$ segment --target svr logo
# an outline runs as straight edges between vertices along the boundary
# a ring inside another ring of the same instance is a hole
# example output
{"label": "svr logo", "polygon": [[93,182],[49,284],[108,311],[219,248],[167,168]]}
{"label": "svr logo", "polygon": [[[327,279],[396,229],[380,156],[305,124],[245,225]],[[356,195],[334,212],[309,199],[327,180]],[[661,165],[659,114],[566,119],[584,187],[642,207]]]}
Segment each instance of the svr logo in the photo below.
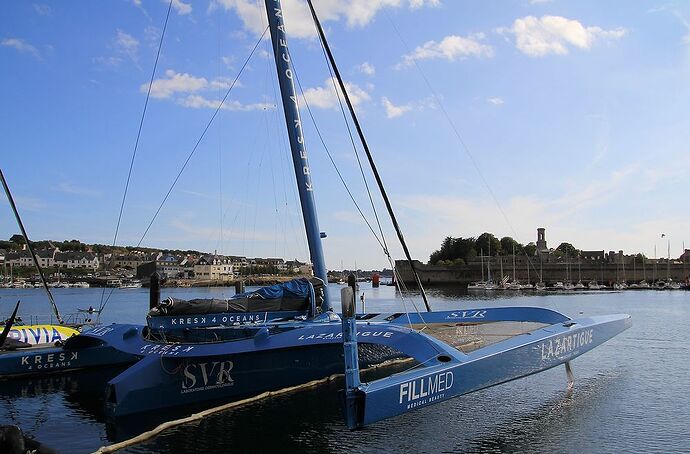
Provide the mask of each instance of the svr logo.
{"label": "svr logo", "polygon": [[214,361],[209,363],[193,363],[186,366],[183,371],[184,377],[182,383],[182,389],[185,390],[197,387],[216,387],[224,385],[232,385],[234,382],[229,372],[233,369],[233,361],[222,361],[218,362]]}

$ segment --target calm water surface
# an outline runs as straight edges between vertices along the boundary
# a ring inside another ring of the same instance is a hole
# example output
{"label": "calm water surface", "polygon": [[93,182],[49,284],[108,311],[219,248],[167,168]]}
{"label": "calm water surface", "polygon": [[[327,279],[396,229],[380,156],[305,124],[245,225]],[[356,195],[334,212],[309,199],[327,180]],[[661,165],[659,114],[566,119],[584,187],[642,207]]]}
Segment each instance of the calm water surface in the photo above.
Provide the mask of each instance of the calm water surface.
{"label": "calm water surface", "polygon": [[[573,361],[575,388],[568,392],[563,367],[415,411],[352,433],[344,427],[337,399],[338,383],[222,413],[197,424],[171,429],[154,440],[123,451],[131,453],[238,452],[274,450],[281,452],[548,452],[690,452],[690,355],[686,346],[690,324],[690,292],[645,291],[503,296],[468,295],[450,288],[430,290],[431,304],[436,309],[529,305],[555,309],[571,317],[624,312],[633,316],[633,327],[607,343]],[[0,384],[0,397],[4,411],[0,415],[0,424],[17,424],[32,436],[65,453],[90,452],[103,445],[131,436],[172,416],[168,413],[114,424],[104,422],[101,399],[104,381],[118,370],[105,370]],[[142,323],[148,302],[147,290],[118,290],[113,291],[102,321]],[[18,298],[22,300],[21,314],[48,313],[48,302],[40,289],[0,289],[0,316],[9,314]],[[55,289],[56,300],[64,313],[100,304],[102,289]],[[365,288],[367,311],[402,311],[403,303],[392,287]],[[185,298],[232,296],[232,288],[201,289],[163,289],[162,294]],[[331,286],[331,293],[337,298],[340,286]]]}

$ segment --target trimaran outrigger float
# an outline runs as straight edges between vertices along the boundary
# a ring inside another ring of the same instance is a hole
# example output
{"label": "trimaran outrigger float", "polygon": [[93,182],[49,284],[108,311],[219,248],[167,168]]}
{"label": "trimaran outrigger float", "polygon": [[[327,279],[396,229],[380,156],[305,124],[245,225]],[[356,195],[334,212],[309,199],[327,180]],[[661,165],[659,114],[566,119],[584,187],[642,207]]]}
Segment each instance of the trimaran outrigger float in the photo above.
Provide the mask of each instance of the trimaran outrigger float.
{"label": "trimaran outrigger float", "polygon": [[[356,428],[418,408],[565,364],[570,379],[570,361],[627,329],[632,324],[629,315],[611,315],[573,319],[549,309],[529,307],[496,307],[433,312],[418,313],[356,314],[352,288],[342,290],[342,315],[335,313],[325,286],[326,271],[310,176],[280,0],[265,0],[272,44],[314,276],[223,300],[179,301],[170,299],[161,303],[154,284],[152,302],[146,326],[119,324],[101,326],[69,339],[64,345],[48,355],[71,354],[71,364],[56,370],[128,362],[134,363],[107,383],[106,412],[114,417],[165,408],[211,401],[226,401],[291,386],[345,371],[346,383],[345,400],[347,426]],[[406,255],[409,256],[353,108],[310,0],[308,1],[317,30],[348,107]],[[366,383],[360,382],[360,368],[392,358],[407,358],[413,365],[409,370]],[[19,352],[12,372],[5,368],[0,374],[27,373],[34,365],[25,364]]]}

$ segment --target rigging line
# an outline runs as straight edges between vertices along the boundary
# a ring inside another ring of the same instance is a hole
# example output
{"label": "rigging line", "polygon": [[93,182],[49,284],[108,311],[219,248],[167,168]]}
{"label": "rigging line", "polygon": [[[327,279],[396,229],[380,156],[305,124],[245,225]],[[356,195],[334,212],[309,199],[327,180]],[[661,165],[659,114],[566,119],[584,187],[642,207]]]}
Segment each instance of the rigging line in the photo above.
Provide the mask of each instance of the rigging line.
{"label": "rigging line", "polygon": [[[128,172],[126,183],[121,202],[112,245],[114,247],[116,244],[123,213],[136,155],[137,153],[146,113],[152,87],[161,51],[164,38],[166,32],[173,1],[174,0],[170,0],[165,18],[164,25],[161,35],[152,71],[144,105],[141,116],[137,134]],[[102,291],[100,305],[103,306],[103,301],[105,290]],[[96,319],[100,320],[100,311]]]}
{"label": "rigging line", "polygon": [[[450,116],[440,98],[435,91],[426,75],[415,59],[412,59],[413,64],[420,74],[435,101],[441,110],[444,116],[469,159],[475,170],[479,176],[484,186],[490,195],[514,236],[518,236],[512,224],[508,218],[491,187],[481,171],[473,155]],[[383,13],[387,18],[400,41],[409,52],[410,48],[388,13],[384,8]],[[533,262],[527,254],[525,254],[528,261],[528,266],[531,266],[536,272],[536,267]]]}
{"label": "rigging line", "polygon": [[0,170],[0,179],[10,205],[15,216],[15,218],[24,238],[28,250],[29,250],[35,266],[39,274],[41,281],[46,292],[54,314],[60,324],[64,324],[64,322],[51,292],[48,286],[42,269],[24,226],[7,183],[1,169]]}
{"label": "rigging line", "polygon": [[193,148],[173,182],[142,236],[137,245],[139,247],[147,234],[175,186],[190,160],[194,154],[224,103],[244,70],[248,64],[251,58],[264,37],[268,28],[267,27],[258,40],[247,58],[243,64],[239,72],[228,89],[225,95],[214,112]]}
{"label": "rigging line", "polygon": [[316,14],[311,0],[307,0],[311,13],[313,19],[317,27],[319,35],[328,57],[330,64],[334,71],[351,115],[352,120],[355,126],[361,142],[366,154],[373,174],[375,178],[393,225],[396,231],[398,238],[405,253],[407,260],[414,275],[416,282],[420,289],[427,311],[431,310],[427,297],[401,230],[396,218],[374,161],[350,99],[325,37],[322,27]]}
{"label": "rigging line", "polygon": [[[331,81],[333,85],[343,118],[345,122],[359,167],[372,208],[381,237],[382,241],[378,241],[384,252],[394,273],[397,274],[395,265],[390,253],[380,221],[366,177],[363,168],[357,148],[354,142],[351,129],[345,112],[340,93],[336,84],[336,79],[330,66],[328,63],[328,56],[327,56],[323,41],[320,40],[321,49],[327,62],[327,67],[331,76]],[[413,298],[410,298],[412,305],[426,327],[426,323],[424,320],[422,315]],[[409,318],[409,313],[407,313],[407,307],[404,301],[403,293],[401,291],[401,299],[403,299],[403,305],[408,317],[408,323],[411,325]],[[379,240],[360,209],[360,213],[376,238]],[[359,208],[353,198],[353,201],[357,207],[359,210]],[[423,290],[420,284],[420,288]],[[335,166],[334,161],[333,164]],[[306,105],[306,98],[305,103]],[[317,131],[318,133],[318,126]]]}
{"label": "rigging line", "polygon": [[[295,253],[304,257],[309,257],[308,247],[304,229],[300,229],[295,225],[295,221],[292,212],[301,213],[301,205],[298,198],[296,185],[292,184],[287,185],[283,184],[285,199],[285,207],[286,219],[290,226],[291,232],[301,231],[297,236],[299,239],[299,245],[296,245]],[[291,152],[285,137],[284,129],[280,125],[281,120],[279,119],[278,108],[274,112],[276,136],[279,138],[282,149],[281,158],[281,173],[284,184],[286,180],[286,170],[291,166]],[[271,84],[273,91],[273,99],[278,106],[278,95],[276,89],[276,85],[278,85],[277,74],[272,73],[271,79],[273,83]],[[288,201],[288,196],[286,187],[290,187],[290,192],[291,200]],[[290,209],[289,203],[293,203],[293,210]],[[285,165],[282,164],[282,159],[285,159]]]}
{"label": "rigging line", "polygon": [[387,249],[379,238],[358,204],[344,179],[331,154],[319,129],[305,96],[298,76],[293,63],[293,70],[301,94],[310,117],[320,140],[339,178],[353,203],[361,216],[379,244],[380,244],[386,253]]}
{"label": "rigging line", "polygon": [[380,221],[369,186],[368,181],[365,175],[362,164],[353,136],[352,132],[342,101],[336,82],[335,76],[331,67],[328,63],[328,57],[325,50],[323,41],[319,40],[322,52],[326,60],[326,65],[331,77],[331,81],[333,85],[336,96],[353,148],[368,196],[382,240],[382,247],[386,255],[390,258],[390,255]]}

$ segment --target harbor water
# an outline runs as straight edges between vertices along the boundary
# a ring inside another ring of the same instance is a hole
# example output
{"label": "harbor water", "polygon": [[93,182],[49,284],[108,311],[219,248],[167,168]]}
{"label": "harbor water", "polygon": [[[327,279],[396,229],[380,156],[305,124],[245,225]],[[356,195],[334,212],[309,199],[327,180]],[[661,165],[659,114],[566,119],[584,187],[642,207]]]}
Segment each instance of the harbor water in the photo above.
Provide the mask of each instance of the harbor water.
{"label": "harbor water", "polygon": [[[249,452],[274,450],[288,452],[690,452],[690,356],[687,345],[690,322],[690,292],[645,290],[617,292],[547,293],[470,293],[454,288],[441,288],[428,290],[432,307],[437,310],[505,306],[537,306],[557,310],[571,317],[623,313],[632,314],[633,327],[607,343],[573,361],[575,387],[568,391],[565,371],[562,367],[418,410],[351,433],[344,425],[337,396],[341,382],[260,402],[209,417],[202,421],[166,431],[156,438],[123,451],[128,453]],[[135,435],[179,414],[167,412],[123,421],[106,421],[103,412],[103,390],[105,381],[119,370],[105,369],[40,378],[0,382],[0,397],[4,411],[0,413],[0,424],[17,424],[29,435],[64,453],[84,453]],[[105,297],[110,296],[101,321],[106,322],[143,323],[148,303],[147,289],[105,289]],[[49,314],[49,305],[42,289],[0,289],[0,316],[7,317],[18,299],[22,301],[20,313],[27,322],[30,314]],[[414,311],[413,303],[422,308],[421,298],[400,298],[393,287],[373,288],[363,283],[367,312]],[[55,298],[63,313],[99,306],[104,289],[54,289]],[[161,295],[182,298],[233,296],[232,288],[164,288]],[[340,285],[330,285],[334,302],[338,300]]]}

